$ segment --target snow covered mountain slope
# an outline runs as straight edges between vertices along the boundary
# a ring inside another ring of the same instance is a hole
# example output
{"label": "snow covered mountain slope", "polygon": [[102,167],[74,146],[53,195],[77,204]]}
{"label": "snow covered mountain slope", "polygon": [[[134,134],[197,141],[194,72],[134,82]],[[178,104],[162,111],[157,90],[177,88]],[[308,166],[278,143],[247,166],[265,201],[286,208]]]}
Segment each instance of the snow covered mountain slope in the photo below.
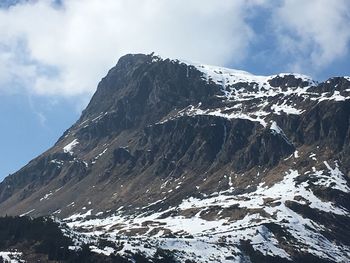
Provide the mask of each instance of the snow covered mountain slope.
{"label": "snow covered mountain slope", "polygon": [[336,77],[319,83],[304,75],[287,73],[271,76],[258,76],[242,71],[161,58],[156,55],[125,55],[100,83],[94,96],[80,118],[57,142],[54,146],[14,174],[7,177],[0,185],[0,214],[40,216],[51,215],[67,225],[66,233],[74,239],[78,248],[83,243],[89,243],[92,251],[108,255],[117,254],[130,261],[136,255],[153,258],[166,250],[174,261],[203,262],[344,262],[350,261],[350,183],[350,81],[348,77]]}
{"label": "snow covered mountain slope", "polygon": [[[313,193],[312,186],[317,185],[337,189],[347,194],[350,190],[338,168],[332,168],[325,162],[326,170],[310,171],[310,177],[315,181],[307,180],[298,184],[301,177],[297,170],[291,170],[285,174],[284,179],[270,187],[260,184],[255,191],[242,194],[237,194],[232,186],[230,190],[214,193],[208,196],[186,198],[179,205],[160,211],[156,209],[164,200],[141,208],[138,213],[131,215],[127,212],[127,208],[122,208],[111,215],[105,216],[102,213],[96,216],[91,216],[91,212],[82,214],[76,214],[64,219],[68,226],[96,242],[102,236],[113,242],[126,242],[120,253],[127,256],[128,251],[145,253],[150,256],[156,253],[157,248],[174,250],[176,257],[181,260],[190,259],[196,262],[240,262],[247,252],[242,247],[242,242],[251,247],[260,254],[277,258],[282,261],[305,260],[305,253],[309,257],[319,258],[339,262],[346,262],[349,258],[350,251],[341,225],[349,222],[349,211],[333,202],[323,201]],[[343,240],[339,239],[337,235],[342,236]],[[116,251],[112,248],[108,253]],[[329,229],[332,220],[333,227]],[[344,241],[347,245],[340,243]]]}

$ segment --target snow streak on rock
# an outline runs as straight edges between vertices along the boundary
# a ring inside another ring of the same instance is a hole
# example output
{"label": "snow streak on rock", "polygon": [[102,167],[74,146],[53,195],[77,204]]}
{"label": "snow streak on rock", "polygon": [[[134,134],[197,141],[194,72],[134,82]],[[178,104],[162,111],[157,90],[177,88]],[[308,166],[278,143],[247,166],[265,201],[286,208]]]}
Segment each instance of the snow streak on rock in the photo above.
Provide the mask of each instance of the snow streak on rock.
{"label": "snow streak on rock", "polygon": [[73,148],[78,144],[79,144],[78,140],[76,139],[74,139],[71,143],[67,144],[63,149],[64,152],[67,153],[71,154],[72,156],[73,152]]}

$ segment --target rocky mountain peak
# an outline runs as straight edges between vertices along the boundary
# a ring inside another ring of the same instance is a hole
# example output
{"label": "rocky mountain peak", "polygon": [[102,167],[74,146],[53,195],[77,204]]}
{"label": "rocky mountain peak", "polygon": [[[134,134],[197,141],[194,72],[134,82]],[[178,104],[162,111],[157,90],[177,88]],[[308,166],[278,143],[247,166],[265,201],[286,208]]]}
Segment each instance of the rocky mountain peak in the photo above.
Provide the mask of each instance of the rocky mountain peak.
{"label": "rocky mountain peak", "polygon": [[177,63],[168,59],[164,60],[151,55],[136,54],[138,55],[127,55],[121,58],[116,66],[110,70],[106,77],[100,82],[96,92],[87,108],[82,114],[81,121],[84,121],[90,117],[95,117],[102,113],[113,113],[124,118],[121,122],[127,123],[126,125],[134,125],[137,123],[144,125],[148,122],[141,117],[148,111],[147,119],[150,124],[158,119],[167,114],[176,107],[184,107],[191,103],[196,105],[199,101],[208,99],[215,93],[211,87],[203,88],[203,80],[201,79],[200,72],[193,71],[191,77],[186,77],[190,70],[186,65]]}
{"label": "rocky mountain peak", "polygon": [[[0,214],[41,216],[50,215],[58,218],[73,230],[97,244],[101,235],[117,243],[117,236],[122,238],[126,246],[115,252],[128,257],[129,251],[146,255],[160,248],[173,250],[178,260],[193,260],[203,262],[216,258],[221,262],[231,259],[267,260],[304,262],[308,260],[347,261],[350,252],[349,241],[344,233],[349,234],[350,196],[350,82],[348,77],[338,77],[319,83],[304,75],[286,73],[269,76],[257,76],[244,71],[163,58],[153,55],[136,54],[123,56],[101,81],[89,104],[78,121],[64,133],[54,146],[0,184]],[[207,247],[205,253],[197,247]]]}

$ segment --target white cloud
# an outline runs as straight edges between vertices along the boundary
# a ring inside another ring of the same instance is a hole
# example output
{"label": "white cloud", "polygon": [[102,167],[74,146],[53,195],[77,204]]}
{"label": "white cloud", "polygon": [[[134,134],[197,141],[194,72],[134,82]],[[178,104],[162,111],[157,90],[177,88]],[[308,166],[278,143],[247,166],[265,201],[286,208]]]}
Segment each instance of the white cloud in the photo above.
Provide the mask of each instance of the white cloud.
{"label": "white cloud", "polygon": [[[244,21],[250,7],[265,2],[261,0],[239,1],[169,0],[117,0],[66,0],[63,7],[53,6],[49,0],[42,0],[24,4],[17,5],[7,10],[0,11],[0,45],[10,47],[15,46],[19,43],[25,43],[25,51],[11,50],[5,59],[0,48],[0,69],[5,69],[0,77],[0,84],[6,82],[12,77],[21,78],[27,89],[38,94],[53,95],[59,94],[68,95],[90,94],[94,91],[98,81],[103,77],[109,68],[113,66],[121,55],[128,53],[149,53],[153,51],[162,55],[174,58],[181,58],[215,64],[226,64],[233,61],[237,63],[245,57],[248,47],[254,36],[253,29]],[[26,59],[20,61],[18,51]]]}
{"label": "white cloud", "polygon": [[[24,87],[31,93],[42,95],[91,95],[98,82],[117,61],[119,57],[127,53],[149,53],[153,51],[166,57],[186,59],[211,64],[238,66],[242,62],[246,62],[255,53],[251,45],[266,41],[279,42],[273,56],[281,52],[288,55],[289,69],[305,72],[316,71],[332,63],[349,51],[350,2],[346,0],[287,0],[279,2],[268,0],[237,0],[233,1],[187,0],[65,0],[63,6],[52,5],[52,0],[36,0],[14,6],[9,9],[0,9],[0,92],[16,92]],[[252,16],[259,16],[257,5],[271,11],[271,32],[254,32],[260,19],[252,22]]]}
{"label": "white cloud", "polygon": [[347,55],[349,51],[350,31],[350,1],[346,0],[286,0],[281,3],[279,7],[273,10],[272,15],[274,22],[275,33],[279,41],[279,46],[282,51],[293,57],[291,66],[298,70],[320,70],[341,57]]}

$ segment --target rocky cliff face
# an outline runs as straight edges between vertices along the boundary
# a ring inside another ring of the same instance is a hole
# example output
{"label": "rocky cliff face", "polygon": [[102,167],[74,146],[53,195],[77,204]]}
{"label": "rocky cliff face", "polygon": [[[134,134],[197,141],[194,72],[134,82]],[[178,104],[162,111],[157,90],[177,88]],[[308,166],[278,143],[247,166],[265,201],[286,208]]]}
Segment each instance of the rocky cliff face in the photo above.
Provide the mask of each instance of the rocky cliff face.
{"label": "rocky cliff face", "polygon": [[0,184],[0,214],[18,215],[27,214],[32,216],[53,215],[64,221],[74,230],[86,234],[93,241],[102,235],[111,239],[123,238],[125,245],[118,253],[125,255],[130,251],[148,254],[160,247],[175,251],[178,260],[211,261],[236,261],[277,262],[306,260],[320,262],[349,260],[350,208],[350,77],[336,77],[319,84],[306,76],[294,74],[281,74],[273,76],[255,76],[246,72],[161,58],[155,55],[125,55],[100,83],[94,96],[80,118],[57,142],[54,146]]}

